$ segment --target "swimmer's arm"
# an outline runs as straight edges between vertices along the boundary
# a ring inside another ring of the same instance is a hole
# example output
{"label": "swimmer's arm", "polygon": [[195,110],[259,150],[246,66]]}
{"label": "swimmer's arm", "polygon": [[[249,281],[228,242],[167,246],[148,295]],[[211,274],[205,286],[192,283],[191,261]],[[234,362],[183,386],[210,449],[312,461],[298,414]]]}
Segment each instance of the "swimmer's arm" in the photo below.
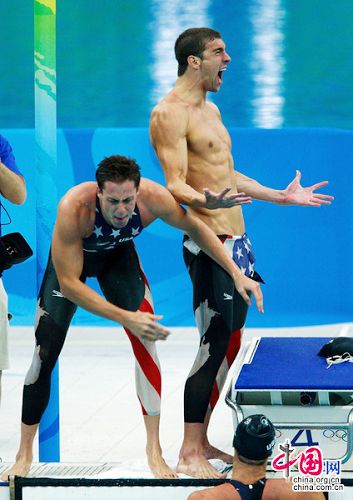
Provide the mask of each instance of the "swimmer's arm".
{"label": "swimmer's arm", "polygon": [[233,194],[228,194],[231,188],[227,187],[220,192],[214,192],[205,187],[201,193],[192,188],[186,181],[188,166],[188,154],[187,139],[188,115],[186,110],[179,106],[168,104],[155,109],[152,113],[150,127],[150,134],[151,142],[155,150],[163,169],[165,175],[167,187],[177,201],[185,205],[196,208],[204,207],[208,209],[229,208],[237,205],[250,203],[251,199],[240,192]]}
{"label": "swimmer's arm", "polygon": [[83,255],[82,232],[79,221],[79,210],[72,208],[72,199],[70,204],[64,199],[59,206],[57,219],[52,237],[52,256],[54,265],[60,285],[60,289],[64,296],[75,304],[95,314],[119,323],[125,326],[138,336],[154,341],[166,339],[169,333],[163,326],[155,321],[163,317],[149,313],[129,311],[118,307],[106,300],[80,280],[83,268]]}
{"label": "swimmer's arm", "polygon": [[194,207],[206,207],[206,198],[204,194],[198,192],[186,183],[186,179],[188,167],[188,163],[187,140],[186,136],[188,123],[188,116],[187,111],[183,108],[169,104],[153,111],[151,116],[150,129],[150,134],[151,142],[155,150],[164,172],[167,187],[177,201],[186,205]]}
{"label": "swimmer's arm", "polygon": [[263,312],[263,299],[261,289],[258,283],[243,275],[241,271],[227,252],[221,242],[210,228],[203,222],[199,219],[193,216],[179,205],[167,190],[161,186],[154,183],[153,198],[150,195],[149,206],[156,217],[159,217],[169,224],[186,232],[200,248],[224,269],[232,278],[239,293],[240,293],[249,306],[252,303],[247,292],[251,292],[254,296],[259,312]]}
{"label": "swimmer's arm", "polygon": [[260,286],[256,281],[252,280],[244,275],[225,249],[223,245],[214,233],[204,222],[197,218],[186,212],[184,216],[182,228],[200,248],[224,269],[233,279],[236,289],[248,305],[251,306],[251,300],[247,292],[253,294],[259,312],[263,312],[263,298]]}
{"label": "swimmer's arm", "polygon": [[87,285],[79,280],[83,270],[83,246],[78,211],[68,205],[67,201],[62,201],[59,206],[57,220],[54,229],[52,241],[52,258],[59,282],[61,291],[66,298],[81,307],[93,313],[118,322],[122,322],[124,315],[122,310],[107,301]]}
{"label": "swimmer's arm", "polygon": [[259,182],[236,171],[235,173],[236,183],[238,191],[244,192],[247,195],[255,199],[265,201],[281,204],[284,204],[285,200],[285,194],[283,190],[278,190],[267,187],[259,183]]}
{"label": "swimmer's arm", "polygon": [[302,187],[300,183],[301,179],[301,173],[298,169],[294,178],[284,190],[276,190],[262,185],[255,180],[248,177],[238,172],[235,172],[236,183],[238,190],[242,191],[248,195],[255,199],[272,202],[283,205],[294,205],[318,207],[322,205],[329,205],[334,198],[333,196],[314,192],[322,187],[327,185],[329,181],[322,181],[314,184],[308,187]]}

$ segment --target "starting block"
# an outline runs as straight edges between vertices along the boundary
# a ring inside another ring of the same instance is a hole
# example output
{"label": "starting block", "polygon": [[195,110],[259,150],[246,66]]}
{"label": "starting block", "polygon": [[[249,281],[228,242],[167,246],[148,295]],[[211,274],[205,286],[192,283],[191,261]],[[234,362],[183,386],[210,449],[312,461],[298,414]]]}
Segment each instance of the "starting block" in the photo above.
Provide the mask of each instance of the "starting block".
{"label": "starting block", "polygon": [[275,450],[288,439],[292,446],[303,448],[314,446],[320,447],[326,460],[341,460],[342,472],[353,472],[353,363],[336,364],[327,369],[326,359],[318,356],[319,349],[331,338],[283,337],[257,338],[243,344],[226,398],[226,402],[233,410],[234,430],[239,422],[251,414],[262,413],[270,419],[276,428],[276,441]]}

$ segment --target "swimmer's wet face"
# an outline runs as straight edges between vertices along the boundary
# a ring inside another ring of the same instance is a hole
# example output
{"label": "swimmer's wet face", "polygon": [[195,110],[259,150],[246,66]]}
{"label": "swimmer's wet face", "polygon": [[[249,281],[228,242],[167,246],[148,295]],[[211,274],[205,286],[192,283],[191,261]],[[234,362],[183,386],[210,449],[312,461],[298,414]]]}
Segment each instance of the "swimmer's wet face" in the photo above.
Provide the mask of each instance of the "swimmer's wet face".
{"label": "swimmer's wet face", "polygon": [[203,87],[205,91],[218,92],[219,88],[222,83],[222,75],[231,59],[226,51],[226,47],[222,39],[217,38],[207,43],[200,59],[200,74],[202,81]]}
{"label": "swimmer's wet face", "polygon": [[98,187],[97,195],[99,199],[102,214],[107,223],[118,229],[126,226],[131,218],[136,207],[137,193],[137,189],[133,180],[125,180],[124,182],[118,183],[110,181],[105,182],[101,191]]}
{"label": "swimmer's wet face", "polygon": [[107,223],[118,229],[126,226],[133,214],[136,204],[138,190],[141,176],[139,167],[133,159],[118,155],[112,155],[103,159],[100,163],[96,172],[97,188],[97,195],[99,199],[102,214]]}

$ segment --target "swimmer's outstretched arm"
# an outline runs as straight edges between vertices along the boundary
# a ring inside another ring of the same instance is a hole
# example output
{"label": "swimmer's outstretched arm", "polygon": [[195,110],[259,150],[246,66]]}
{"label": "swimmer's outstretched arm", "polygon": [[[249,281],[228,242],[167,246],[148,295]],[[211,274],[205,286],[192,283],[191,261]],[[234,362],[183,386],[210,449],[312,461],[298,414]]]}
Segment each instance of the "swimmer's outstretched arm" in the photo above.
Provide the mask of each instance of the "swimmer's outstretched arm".
{"label": "swimmer's outstretched arm", "polygon": [[290,205],[317,206],[325,205],[329,205],[334,198],[333,196],[319,193],[315,193],[313,192],[328,184],[328,181],[322,181],[308,187],[302,187],[300,183],[301,177],[301,172],[297,169],[295,178],[293,180],[287,187],[284,191],[285,195],[283,204]]}
{"label": "swimmer's outstretched arm", "polygon": [[318,206],[325,205],[329,205],[334,198],[333,196],[324,194],[316,193],[314,191],[328,184],[328,181],[323,181],[315,184],[309,187],[302,187],[300,183],[301,177],[301,172],[297,169],[295,178],[291,182],[284,190],[277,190],[262,185],[255,180],[248,177],[238,172],[235,173],[238,189],[255,199],[272,202],[284,205]]}

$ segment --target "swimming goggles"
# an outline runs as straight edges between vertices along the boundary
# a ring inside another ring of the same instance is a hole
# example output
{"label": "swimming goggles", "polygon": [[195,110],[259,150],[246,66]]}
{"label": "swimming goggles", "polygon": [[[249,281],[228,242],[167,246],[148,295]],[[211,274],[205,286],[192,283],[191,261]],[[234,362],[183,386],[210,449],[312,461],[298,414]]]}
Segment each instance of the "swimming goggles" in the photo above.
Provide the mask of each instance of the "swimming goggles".
{"label": "swimming goggles", "polygon": [[329,368],[334,364],[338,364],[346,362],[352,362],[353,364],[353,356],[348,352],[346,352],[341,355],[334,355],[325,359],[328,365],[327,368]]}

